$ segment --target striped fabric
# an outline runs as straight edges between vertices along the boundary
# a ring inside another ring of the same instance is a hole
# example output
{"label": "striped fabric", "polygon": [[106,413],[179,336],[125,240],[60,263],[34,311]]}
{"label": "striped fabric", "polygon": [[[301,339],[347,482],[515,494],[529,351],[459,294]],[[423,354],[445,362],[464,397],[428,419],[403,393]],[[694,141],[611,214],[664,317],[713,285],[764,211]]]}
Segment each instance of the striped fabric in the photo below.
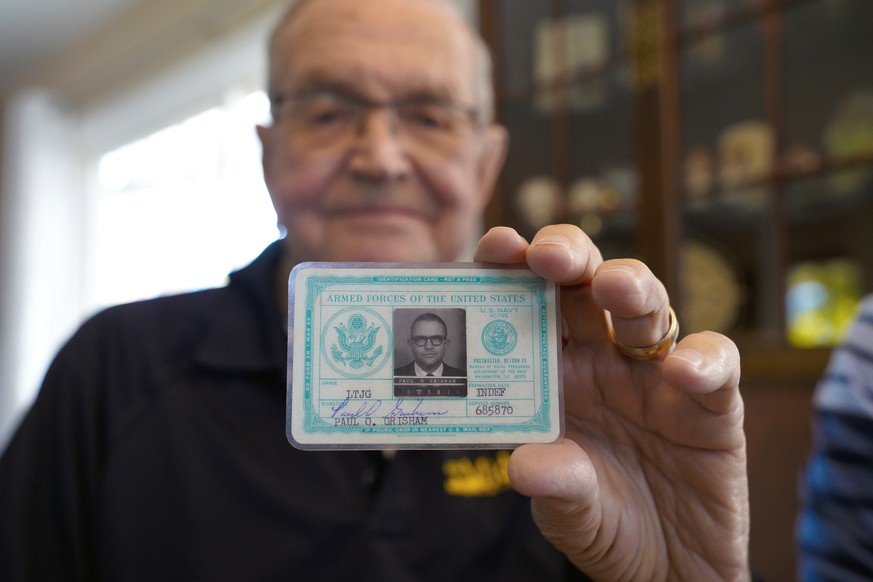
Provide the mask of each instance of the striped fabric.
{"label": "striped fabric", "polygon": [[859,316],[843,345],[834,350],[828,367],[816,390],[814,398],[815,412],[814,424],[815,440],[814,449],[806,473],[802,496],[804,505],[798,523],[799,575],[803,581],[873,581],[873,296],[868,296],[862,304]]}

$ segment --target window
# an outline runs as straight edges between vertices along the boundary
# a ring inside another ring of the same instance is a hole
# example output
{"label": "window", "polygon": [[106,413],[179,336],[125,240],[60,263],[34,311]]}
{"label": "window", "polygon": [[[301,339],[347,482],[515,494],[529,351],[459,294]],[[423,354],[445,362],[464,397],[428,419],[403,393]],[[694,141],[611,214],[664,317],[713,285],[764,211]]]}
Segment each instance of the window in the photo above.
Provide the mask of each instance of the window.
{"label": "window", "polygon": [[224,284],[225,274],[251,261],[268,243],[279,237],[275,216],[261,175],[259,148],[254,127],[268,116],[269,104],[265,94],[260,91],[227,100],[224,105],[207,110],[103,154],[99,159],[90,252],[90,275],[85,287],[89,303],[100,306]]}
{"label": "window", "polygon": [[276,219],[263,183],[255,124],[265,121],[269,109],[265,95],[254,89],[265,86],[266,39],[275,14],[265,16],[217,37],[159,69],[144,68],[142,78],[110,87],[98,84],[94,94],[80,95],[71,104],[64,93],[29,87],[6,104],[4,132],[2,240],[0,256],[7,277],[0,280],[0,450],[36,392],[46,368],[57,349],[85,317],[111,304],[222,284],[228,272],[252,260],[265,245],[279,236]]}

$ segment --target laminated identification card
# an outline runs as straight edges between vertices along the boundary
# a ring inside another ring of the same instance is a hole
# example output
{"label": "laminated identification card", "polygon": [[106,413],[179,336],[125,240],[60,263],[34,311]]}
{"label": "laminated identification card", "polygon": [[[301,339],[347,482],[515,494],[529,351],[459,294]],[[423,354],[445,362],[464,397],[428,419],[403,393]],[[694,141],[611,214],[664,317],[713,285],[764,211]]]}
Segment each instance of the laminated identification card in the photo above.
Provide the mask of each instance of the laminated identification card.
{"label": "laminated identification card", "polygon": [[289,279],[289,348],[286,431],[288,439],[295,447],[308,449],[471,448],[504,448],[532,442],[553,443],[563,432],[558,293],[554,284],[522,268],[497,268],[470,263],[426,264],[392,263],[303,263],[294,268]]}

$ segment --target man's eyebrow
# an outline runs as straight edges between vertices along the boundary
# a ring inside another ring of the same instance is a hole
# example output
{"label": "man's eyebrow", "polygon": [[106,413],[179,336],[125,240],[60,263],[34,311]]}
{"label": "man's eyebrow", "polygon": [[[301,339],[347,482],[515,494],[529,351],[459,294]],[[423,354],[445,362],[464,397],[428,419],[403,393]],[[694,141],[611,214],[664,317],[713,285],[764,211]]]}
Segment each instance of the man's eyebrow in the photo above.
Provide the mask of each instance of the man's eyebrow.
{"label": "man's eyebrow", "polygon": [[359,92],[354,89],[354,84],[336,78],[319,75],[308,77],[304,79],[289,90],[283,91],[279,91],[278,94],[292,94],[297,95],[306,94],[324,91],[334,93],[338,95],[350,97],[360,97]]}
{"label": "man's eyebrow", "polygon": [[[315,73],[306,77],[296,84],[290,92],[294,94],[303,94],[324,91],[334,93],[340,96],[368,100],[369,98],[361,87],[361,83],[331,75]],[[427,83],[419,83],[403,89],[397,97],[391,101],[403,101],[453,103],[457,101],[448,88],[443,85],[435,85]],[[280,90],[277,94],[283,94]]]}

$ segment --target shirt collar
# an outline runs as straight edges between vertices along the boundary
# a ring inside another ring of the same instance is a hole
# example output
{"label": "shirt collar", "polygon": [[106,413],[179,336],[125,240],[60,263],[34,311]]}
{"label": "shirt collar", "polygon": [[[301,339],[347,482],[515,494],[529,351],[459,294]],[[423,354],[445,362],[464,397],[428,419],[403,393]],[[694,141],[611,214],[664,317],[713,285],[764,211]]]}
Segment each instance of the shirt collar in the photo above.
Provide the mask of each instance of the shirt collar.
{"label": "shirt collar", "polygon": [[281,241],[276,241],[270,245],[249,265],[231,274],[228,286],[217,292],[222,294],[222,300],[216,305],[211,320],[212,324],[204,332],[204,338],[197,353],[197,362],[210,368],[258,371],[273,371],[286,368],[287,358],[287,333],[282,324],[282,319],[274,294],[274,283],[281,256]]}
{"label": "shirt collar", "polygon": [[[428,372],[424,371],[418,364],[416,361],[414,364],[414,370],[417,376],[427,376]],[[431,373],[435,377],[441,377],[443,374],[443,370],[444,366],[443,363],[440,363],[439,367]]]}

